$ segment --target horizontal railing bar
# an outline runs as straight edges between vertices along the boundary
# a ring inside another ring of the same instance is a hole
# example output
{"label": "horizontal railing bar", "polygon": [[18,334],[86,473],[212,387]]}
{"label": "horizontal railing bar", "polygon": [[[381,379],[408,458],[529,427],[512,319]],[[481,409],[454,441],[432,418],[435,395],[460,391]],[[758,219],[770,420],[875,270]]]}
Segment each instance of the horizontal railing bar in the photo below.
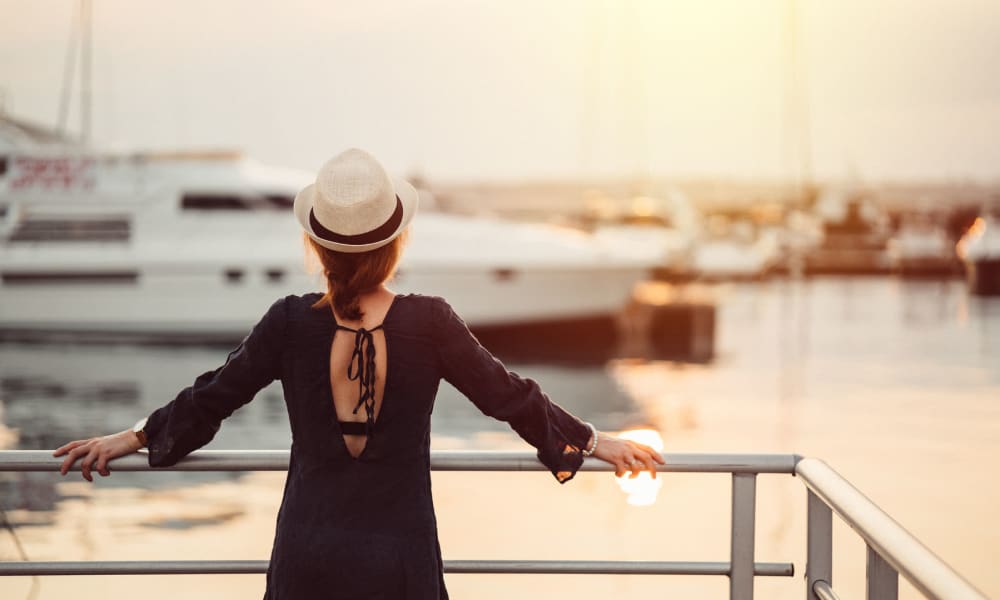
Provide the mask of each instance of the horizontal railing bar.
{"label": "horizontal railing bar", "polygon": [[[730,575],[730,562],[616,561],[509,560],[444,560],[444,572],[470,574],[555,574],[654,575]],[[268,567],[268,560],[224,560],[208,561],[187,560],[183,561],[70,561],[48,562],[0,562],[0,576],[84,575],[255,574],[265,573]],[[794,576],[793,563],[755,563],[755,574],[759,576]]]}
{"label": "horizontal railing bar", "polygon": [[808,487],[840,516],[847,523],[886,561],[928,598],[966,599],[986,599],[985,595],[979,591],[834,470],[819,459],[804,458],[799,461],[795,471]]}
{"label": "horizontal railing bar", "polygon": [[817,580],[813,586],[813,593],[821,600],[839,600],[839,598],[829,583],[823,580]]}
{"label": "horizontal railing bar", "polygon": [[[466,560],[464,561],[444,561],[446,571],[454,573],[521,573],[544,574],[642,574],[705,575],[729,575],[731,570],[730,562],[612,561],[540,561]],[[792,563],[755,563],[755,574],[761,576],[785,576],[790,577],[794,575],[794,567]]]}
{"label": "horizontal railing bar", "polygon": [[[196,450],[172,466],[151,468],[148,464],[148,453],[144,450],[111,460],[109,464],[112,471],[282,471],[288,468],[290,452],[286,450]],[[793,473],[797,461],[802,457],[792,454],[753,454],[663,453],[666,464],[657,466],[660,472],[725,473]],[[439,471],[544,471],[548,470],[531,451],[513,451],[443,450],[431,452],[431,469]],[[0,471],[58,471],[66,456],[54,457],[51,450],[0,450]],[[586,458],[580,471],[615,471],[615,466],[595,458]],[[76,461],[72,470],[79,471],[80,461]]]}

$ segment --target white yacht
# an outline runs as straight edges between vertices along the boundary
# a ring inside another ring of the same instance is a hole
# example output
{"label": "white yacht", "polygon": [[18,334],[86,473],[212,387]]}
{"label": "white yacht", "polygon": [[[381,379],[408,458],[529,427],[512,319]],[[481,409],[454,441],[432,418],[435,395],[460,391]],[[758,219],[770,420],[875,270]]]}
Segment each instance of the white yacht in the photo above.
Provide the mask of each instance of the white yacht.
{"label": "white yacht", "polygon": [[[301,231],[290,213],[294,194],[313,178],[313,173],[273,167],[229,153],[199,153],[100,155],[51,140],[39,140],[14,121],[0,120],[0,332],[17,336],[55,333],[204,339],[241,337],[276,297],[326,289],[319,273],[308,271]],[[648,275],[650,263],[571,229],[451,215],[425,210],[417,215],[393,290],[445,296],[472,327],[589,318],[617,313],[631,296],[633,285]]]}

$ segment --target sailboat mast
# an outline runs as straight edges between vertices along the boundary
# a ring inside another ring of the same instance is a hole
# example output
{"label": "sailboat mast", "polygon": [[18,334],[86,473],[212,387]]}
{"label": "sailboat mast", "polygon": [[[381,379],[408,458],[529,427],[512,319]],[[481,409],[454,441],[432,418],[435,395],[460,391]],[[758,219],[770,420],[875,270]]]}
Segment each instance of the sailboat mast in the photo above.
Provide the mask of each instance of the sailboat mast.
{"label": "sailboat mast", "polygon": [[64,60],[63,78],[60,96],[59,108],[57,117],[56,130],[61,134],[65,135],[69,116],[70,103],[76,68],[80,29],[80,6],[76,5],[72,16],[68,42],[66,48],[66,54]]}
{"label": "sailboat mast", "polygon": [[81,120],[81,141],[85,144],[90,141],[92,116],[91,112],[92,78],[92,0],[81,0],[81,96],[80,100]]}
{"label": "sailboat mast", "polygon": [[801,35],[801,27],[798,0],[787,0],[785,16],[785,64],[784,69],[785,81],[783,114],[786,158],[792,169],[797,204],[802,202],[813,179],[812,151],[811,147],[810,130],[809,92],[806,78],[805,49]]}
{"label": "sailboat mast", "polygon": [[80,113],[80,138],[83,143],[89,142],[91,134],[92,112],[92,41],[93,37],[92,18],[92,0],[81,0],[78,5],[74,14],[64,64],[63,75],[56,129],[61,134],[66,134],[77,61],[77,52],[79,49],[81,66]]}

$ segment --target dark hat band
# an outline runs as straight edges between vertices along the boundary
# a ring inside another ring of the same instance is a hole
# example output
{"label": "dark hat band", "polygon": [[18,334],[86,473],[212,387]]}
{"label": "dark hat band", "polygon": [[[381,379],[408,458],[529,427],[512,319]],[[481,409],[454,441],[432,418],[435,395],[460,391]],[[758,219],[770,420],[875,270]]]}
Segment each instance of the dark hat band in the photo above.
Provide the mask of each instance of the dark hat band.
{"label": "dark hat band", "polygon": [[396,196],[396,206],[394,211],[387,221],[378,227],[369,231],[353,235],[340,234],[332,231],[323,226],[316,218],[312,208],[310,208],[309,217],[310,225],[315,235],[327,241],[343,244],[362,245],[383,241],[398,229],[403,217],[403,206],[397,194]]}

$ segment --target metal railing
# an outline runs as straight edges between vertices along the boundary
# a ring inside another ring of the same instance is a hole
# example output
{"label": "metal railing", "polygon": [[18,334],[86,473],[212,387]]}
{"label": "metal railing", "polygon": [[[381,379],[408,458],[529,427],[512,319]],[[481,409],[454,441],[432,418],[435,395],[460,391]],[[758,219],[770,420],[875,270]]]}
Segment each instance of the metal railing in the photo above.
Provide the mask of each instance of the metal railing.
{"label": "metal railing", "polygon": [[[793,576],[795,567],[789,562],[756,562],[754,555],[757,474],[765,473],[798,475],[807,487],[807,537],[806,600],[826,600],[838,598],[832,587],[832,515],[835,511],[867,544],[867,599],[892,600],[898,597],[898,574],[902,575],[928,598],[981,599],[986,597],[822,461],[791,454],[663,454],[667,464],[658,466],[660,472],[701,473],[730,473],[732,480],[732,503],[729,562],[514,560],[444,560],[444,570],[449,573],[614,574],[705,575],[728,576],[731,600],[752,600],[755,576]],[[156,574],[259,574],[267,571],[267,560],[216,560],[208,561],[112,561],[0,562],[0,576],[39,575]],[[121,457],[110,462],[114,471],[284,471],[289,466],[289,451],[219,451],[197,450],[171,467],[149,468],[145,452]],[[435,451],[431,457],[431,469],[439,471],[548,471],[531,452]],[[44,451],[0,451],[0,471],[57,472],[63,460]],[[580,471],[614,471],[614,466],[596,459],[585,459]]]}
{"label": "metal railing", "polygon": [[836,512],[866,542],[866,599],[894,599],[898,597],[898,575],[902,575],[926,597],[948,599],[982,599],[986,597],[823,461],[812,458],[803,458],[796,465],[795,474],[803,480],[808,489],[807,510],[807,588],[814,594],[808,598],[838,598],[832,588],[832,512]]}

